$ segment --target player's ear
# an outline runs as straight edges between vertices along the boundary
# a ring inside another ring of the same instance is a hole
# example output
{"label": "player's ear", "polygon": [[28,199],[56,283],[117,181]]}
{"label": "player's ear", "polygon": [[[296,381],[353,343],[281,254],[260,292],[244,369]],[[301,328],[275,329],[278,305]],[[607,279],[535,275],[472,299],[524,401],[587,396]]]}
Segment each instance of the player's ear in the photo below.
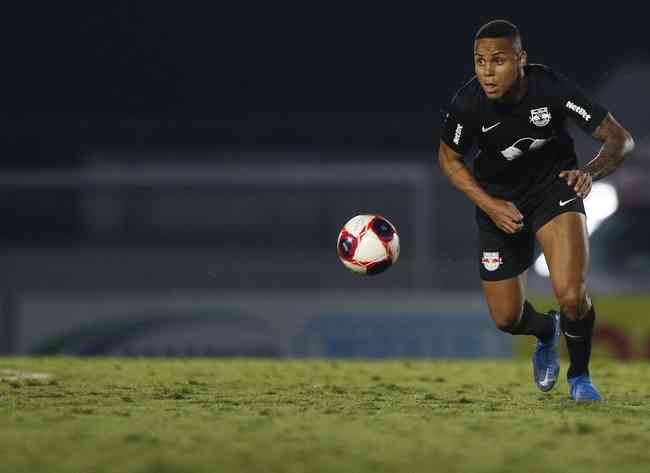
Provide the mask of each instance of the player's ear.
{"label": "player's ear", "polygon": [[519,66],[523,67],[523,66],[527,65],[527,53],[525,50],[521,50],[521,51],[519,54]]}

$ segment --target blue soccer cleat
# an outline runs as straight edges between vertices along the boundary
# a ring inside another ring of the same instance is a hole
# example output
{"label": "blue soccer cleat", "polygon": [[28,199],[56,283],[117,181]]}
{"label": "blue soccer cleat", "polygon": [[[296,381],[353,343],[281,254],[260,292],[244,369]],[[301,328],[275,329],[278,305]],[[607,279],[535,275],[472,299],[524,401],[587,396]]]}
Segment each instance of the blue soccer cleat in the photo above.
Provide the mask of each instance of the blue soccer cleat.
{"label": "blue soccer cleat", "polygon": [[552,317],[554,328],[554,332],[552,336],[545,340],[537,339],[536,348],[532,358],[534,379],[535,383],[540,390],[544,392],[550,391],[554,386],[558,378],[560,367],[559,351],[558,350],[560,330],[560,314],[556,311],[551,311],[548,317]]}
{"label": "blue soccer cleat", "polygon": [[572,399],[573,399],[577,402],[581,402],[602,401],[602,397],[597,389],[593,384],[589,375],[580,375],[580,376],[569,378],[568,382],[570,386],[569,393]]}

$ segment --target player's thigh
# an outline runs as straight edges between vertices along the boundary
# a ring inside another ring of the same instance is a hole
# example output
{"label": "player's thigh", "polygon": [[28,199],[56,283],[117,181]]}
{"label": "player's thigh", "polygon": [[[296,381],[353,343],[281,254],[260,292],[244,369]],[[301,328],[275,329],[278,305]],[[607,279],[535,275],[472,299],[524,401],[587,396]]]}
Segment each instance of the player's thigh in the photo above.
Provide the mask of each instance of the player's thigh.
{"label": "player's thigh", "polygon": [[524,273],[504,280],[494,281],[482,281],[482,285],[485,298],[488,305],[491,318],[493,319],[497,326],[505,328],[509,327],[516,323],[520,317],[525,298],[525,287],[527,270]]}
{"label": "player's thigh", "polygon": [[551,279],[556,295],[560,296],[568,291],[576,291],[583,292],[589,261],[589,246],[585,215],[580,212],[569,211],[555,216],[537,230],[536,237],[541,247],[548,265]]}
{"label": "player's thigh", "polygon": [[530,230],[525,230],[513,235],[507,234],[486,222],[479,220],[479,272],[483,287],[485,298],[490,310],[490,315],[499,327],[507,327],[509,322],[516,323],[520,317],[525,297],[525,275],[533,260],[534,252],[534,236]]}

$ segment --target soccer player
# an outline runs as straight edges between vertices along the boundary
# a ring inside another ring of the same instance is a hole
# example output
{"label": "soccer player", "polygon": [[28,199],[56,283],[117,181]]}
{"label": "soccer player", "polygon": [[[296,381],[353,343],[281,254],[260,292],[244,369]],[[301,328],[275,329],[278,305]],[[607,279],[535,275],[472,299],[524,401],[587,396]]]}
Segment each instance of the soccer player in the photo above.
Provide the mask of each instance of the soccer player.
{"label": "soccer player", "polygon": [[[559,373],[558,343],[560,331],[564,333],[570,358],[568,373],[569,394],[575,401],[597,401],[603,399],[591,379],[588,367],[590,356],[595,313],[585,282],[589,256],[583,199],[589,194],[593,182],[611,174],[634,147],[633,139],[605,108],[591,99],[570,80],[546,66],[528,63],[518,28],[506,20],[494,20],[479,28],[474,41],[475,76],[458,90],[444,115],[439,151],[439,164],[452,183],[475,203],[479,237],[479,271],[490,315],[499,330],[515,335],[535,335],[537,340],[533,361],[534,380],[539,389],[547,391],[553,388]],[[525,276],[534,256],[534,238],[538,241],[547,261],[553,288],[560,310],[541,315],[525,297]],[[567,131],[566,123],[568,118],[603,144],[595,158],[579,169],[572,139]],[[471,172],[462,158],[474,145],[479,148]]]}

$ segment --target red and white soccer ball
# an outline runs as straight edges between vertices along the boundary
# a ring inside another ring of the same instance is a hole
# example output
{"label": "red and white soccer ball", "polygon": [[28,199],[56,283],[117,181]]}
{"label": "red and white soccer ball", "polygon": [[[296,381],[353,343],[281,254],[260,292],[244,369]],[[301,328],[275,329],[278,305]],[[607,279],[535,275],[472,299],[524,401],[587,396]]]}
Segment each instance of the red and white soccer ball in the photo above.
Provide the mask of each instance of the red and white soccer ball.
{"label": "red and white soccer ball", "polygon": [[337,246],[338,255],[343,264],[353,272],[364,275],[373,275],[381,273],[398,261],[400,250],[399,237],[394,225],[388,221],[384,216],[368,214],[355,216],[347,222],[338,235]]}

